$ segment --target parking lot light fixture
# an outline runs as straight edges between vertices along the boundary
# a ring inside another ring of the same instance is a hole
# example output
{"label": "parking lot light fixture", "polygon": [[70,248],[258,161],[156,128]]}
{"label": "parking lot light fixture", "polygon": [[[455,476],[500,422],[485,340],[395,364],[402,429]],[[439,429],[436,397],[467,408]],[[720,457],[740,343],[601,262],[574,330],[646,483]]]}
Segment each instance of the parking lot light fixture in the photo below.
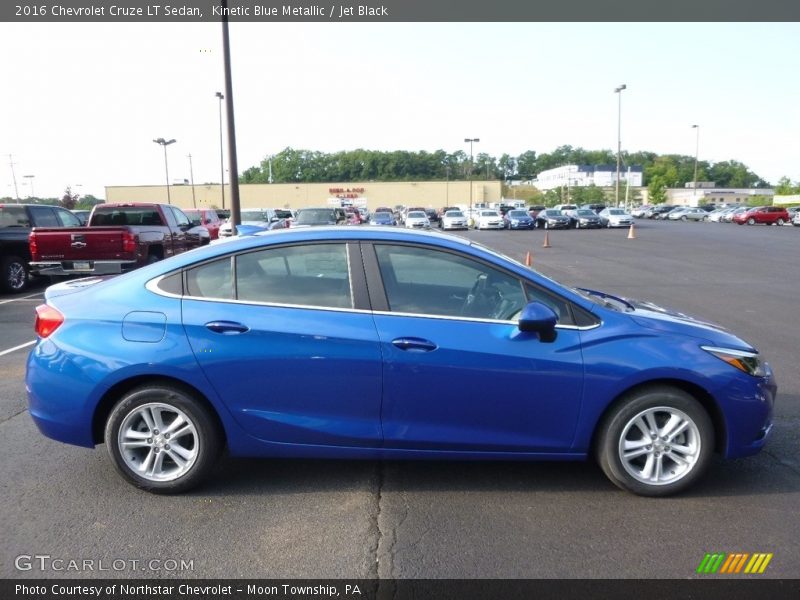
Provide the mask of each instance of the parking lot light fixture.
{"label": "parking lot light fixture", "polygon": [[623,84],[613,90],[618,96],[618,146],[617,155],[616,174],[615,197],[615,204],[618,208],[620,204],[619,199],[620,176],[621,156],[621,92],[626,89],[627,85]]}
{"label": "parking lot light fixture", "polygon": [[167,194],[168,204],[171,204],[169,179],[168,168],[167,150],[167,146],[176,142],[175,139],[166,140],[161,137],[153,140],[153,142],[162,146],[164,150],[165,169]]}
{"label": "parking lot light fixture", "polygon": [[479,138],[465,138],[464,141],[470,144],[470,152],[469,175],[470,197],[469,201],[470,219],[472,214],[473,196],[473,179],[472,175],[473,161],[473,143],[481,142]]}

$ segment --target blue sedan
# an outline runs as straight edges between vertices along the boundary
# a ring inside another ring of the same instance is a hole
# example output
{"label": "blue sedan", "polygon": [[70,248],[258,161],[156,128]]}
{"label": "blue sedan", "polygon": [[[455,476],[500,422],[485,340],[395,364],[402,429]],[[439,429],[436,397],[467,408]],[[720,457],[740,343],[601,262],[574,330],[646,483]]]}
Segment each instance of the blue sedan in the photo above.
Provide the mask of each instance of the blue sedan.
{"label": "blue sedan", "polygon": [[[776,384],[770,367],[750,344],[712,325],[661,308],[595,291],[565,287],[483,246],[455,236],[378,227],[347,228],[323,227],[262,233],[200,248],[111,279],[94,278],[64,282],[48,288],[36,316],[37,341],[28,359],[26,379],[30,413],[43,434],[63,442],[91,448],[104,442],[117,471],[130,483],[156,493],[177,493],[193,488],[207,476],[224,448],[233,456],[422,459],[581,460],[593,455],[613,484],[637,494],[659,496],[679,492],[701,477],[715,451],[729,459],[754,454],[764,445],[770,431]],[[264,372],[282,373],[264,386]]]}

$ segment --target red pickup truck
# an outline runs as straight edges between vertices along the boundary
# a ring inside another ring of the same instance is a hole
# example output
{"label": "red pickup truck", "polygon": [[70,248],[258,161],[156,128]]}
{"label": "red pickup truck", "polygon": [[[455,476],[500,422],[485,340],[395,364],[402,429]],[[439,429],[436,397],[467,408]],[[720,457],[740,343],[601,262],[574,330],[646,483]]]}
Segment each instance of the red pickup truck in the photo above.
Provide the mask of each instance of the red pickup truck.
{"label": "red pickup truck", "polygon": [[208,230],[203,227],[194,227],[187,216],[178,208],[170,205],[150,203],[134,203],[130,204],[101,204],[94,207],[85,227],[61,228],[33,227],[29,237],[31,257],[30,268],[33,273],[52,276],[87,274],[95,275],[121,273],[197,247],[210,241]]}

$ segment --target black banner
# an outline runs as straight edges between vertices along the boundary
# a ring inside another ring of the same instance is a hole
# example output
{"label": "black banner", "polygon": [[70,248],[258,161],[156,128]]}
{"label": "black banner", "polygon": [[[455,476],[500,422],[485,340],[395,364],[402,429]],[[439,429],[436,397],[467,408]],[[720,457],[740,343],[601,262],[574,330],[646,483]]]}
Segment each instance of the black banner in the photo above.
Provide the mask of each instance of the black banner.
{"label": "black banner", "polygon": [[644,598],[652,600],[748,600],[759,598],[774,600],[796,600],[800,595],[800,580],[779,580],[736,577],[727,579],[657,580],[378,580],[374,579],[348,580],[95,580],[0,580],[0,596],[5,600],[39,599],[68,600],[183,600],[207,598],[241,600],[295,600],[337,598],[343,600],[517,600],[568,600],[573,599],[592,600]]}
{"label": "black banner", "polygon": [[[800,3],[787,0],[613,0],[573,0],[569,3],[550,0],[360,0],[345,3],[329,0],[285,0],[278,2],[267,0],[229,0],[226,14],[231,22],[415,22],[703,22],[800,21]],[[221,0],[125,0],[12,0],[0,3],[0,21],[21,22],[208,22],[219,21],[223,15]]]}

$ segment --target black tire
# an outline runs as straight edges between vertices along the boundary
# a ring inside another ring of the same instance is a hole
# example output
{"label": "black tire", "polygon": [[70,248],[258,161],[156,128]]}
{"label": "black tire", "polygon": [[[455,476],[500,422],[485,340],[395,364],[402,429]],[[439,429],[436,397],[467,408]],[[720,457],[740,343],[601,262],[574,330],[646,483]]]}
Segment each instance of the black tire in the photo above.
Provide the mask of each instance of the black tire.
{"label": "black tire", "polygon": [[15,293],[20,293],[26,290],[28,286],[29,276],[29,272],[27,264],[25,260],[17,256],[12,255],[4,258],[0,262],[0,275],[2,279],[0,282],[0,287],[4,292]]}
{"label": "black tire", "polygon": [[783,218],[779,218],[777,221],[777,223],[779,226],[783,226],[785,223],[784,219]]}
{"label": "black tire", "polygon": [[[116,469],[126,480],[135,486],[150,492],[162,494],[175,494],[187,491],[197,486],[209,475],[222,450],[222,434],[216,420],[202,402],[179,388],[163,385],[152,385],[134,389],[121,398],[109,415],[105,429],[105,440],[107,448]],[[159,472],[146,476],[134,469],[133,465],[157,462],[158,454],[162,454]],[[156,427],[151,429],[141,416],[142,411],[148,411],[151,416],[156,409],[167,430],[157,432],[157,422],[150,416]],[[124,425],[126,431],[132,432],[127,439],[142,441],[142,447],[123,450],[120,432]],[[181,433],[185,424],[180,424],[172,430],[179,433],[170,439],[170,424],[177,422],[177,417],[182,417],[191,427],[189,432]],[[186,460],[182,466],[172,458],[177,455],[177,459]],[[186,458],[183,452],[193,453],[192,458]],[[141,437],[149,433],[150,438]]]}
{"label": "black tire", "polygon": [[[671,495],[684,490],[700,478],[710,463],[714,445],[714,429],[709,415],[695,398],[680,389],[668,386],[653,386],[636,391],[621,399],[609,412],[599,426],[595,451],[600,467],[609,479],[620,488],[638,495],[657,497]],[[670,415],[692,423],[672,439],[669,435],[659,437]],[[650,445],[642,445],[650,442],[641,427],[635,426],[638,418],[644,424],[649,426],[647,415],[651,415],[658,431],[656,437]],[[651,460],[651,469],[658,465],[662,465],[664,481],[654,482],[642,481],[654,477],[646,465]],[[620,455],[623,442],[627,442],[631,451],[642,453],[624,462]],[[675,451],[679,447],[694,449],[692,455]],[[683,459],[685,464],[681,464],[677,459]]]}
{"label": "black tire", "polygon": [[755,224],[755,220],[753,218],[749,218],[747,221],[748,226],[749,225],[753,225]]}

